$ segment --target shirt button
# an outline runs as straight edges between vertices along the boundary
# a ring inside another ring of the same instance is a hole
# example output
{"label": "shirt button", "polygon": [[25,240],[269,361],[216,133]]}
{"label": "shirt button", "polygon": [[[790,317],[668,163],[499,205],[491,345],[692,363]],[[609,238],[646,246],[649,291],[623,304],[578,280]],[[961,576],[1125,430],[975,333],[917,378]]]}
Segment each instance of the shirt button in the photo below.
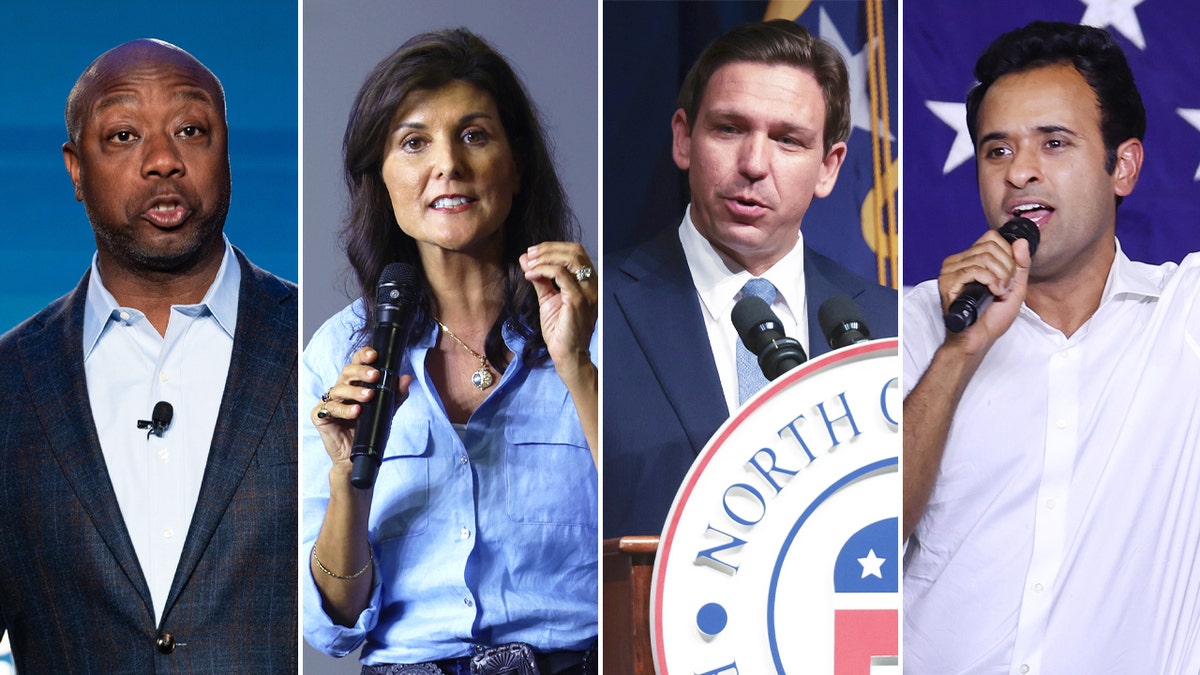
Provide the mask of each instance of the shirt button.
{"label": "shirt button", "polygon": [[128,322],[130,319],[131,315],[126,311],[121,311],[119,314],[120,320]]}
{"label": "shirt button", "polygon": [[1045,504],[1046,508],[1051,510],[1055,508],[1056,506],[1056,501],[1053,499],[1048,499]]}
{"label": "shirt button", "polygon": [[164,462],[168,461],[170,452],[168,448],[163,448],[158,451],[158,454],[162,461]]}
{"label": "shirt button", "polygon": [[464,602],[465,606],[469,607],[473,607],[474,605],[473,601],[471,598],[467,597],[465,599],[464,597]]}
{"label": "shirt button", "polygon": [[460,538],[464,540],[468,539],[470,536],[470,531],[467,527],[463,527],[460,532]]}
{"label": "shirt button", "polygon": [[165,383],[167,382],[169,378],[167,373],[165,370],[160,372],[159,377],[160,382]]}
{"label": "shirt button", "polygon": [[1065,429],[1067,426],[1067,421],[1064,419],[1061,419],[1057,420],[1056,425],[1058,429]]}
{"label": "shirt button", "polygon": [[466,465],[468,462],[468,457],[464,455],[460,457],[460,460],[461,464]]}
{"label": "shirt button", "polygon": [[1035,592],[1040,593],[1044,590],[1044,586],[1040,583],[1036,583],[1033,588]]}
{"label": "shirt button", "polygon": [[169,528],[165,528],[162,533],[164,538],[169,539],[173,537],[174,535],[173,529]]}
{"label": "shirt button", "polygon": [[1030,667],[1026,664],[1022,664],[1020,667],[1020,672],[1023,674],[1029,673],[1030,669]]}
{"label": "shirt button", "polygon": [[1065,350],[1058,352],[1058,356],[1063,359],[1069,359],[1070,357],[1070,351],[1068,350]]}

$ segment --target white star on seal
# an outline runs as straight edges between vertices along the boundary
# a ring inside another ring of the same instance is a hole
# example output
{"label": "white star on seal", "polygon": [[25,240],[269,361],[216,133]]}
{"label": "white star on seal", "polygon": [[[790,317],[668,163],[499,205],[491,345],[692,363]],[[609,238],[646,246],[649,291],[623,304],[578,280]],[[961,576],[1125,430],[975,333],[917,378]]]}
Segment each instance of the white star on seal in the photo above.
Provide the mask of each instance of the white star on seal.
{"label": "white star on seal", "polygon": [[926,101],[927,108],[943,122],[955,130],[956,135],[951,146],[943,168],[943,175],[947,174],[968,160],[974,157],[975,150],[970,138],[966,118],[966,107],[965,103]]}
{"label": "white star on seal", "polygon": [[[1190,109],[1180,108],[1176,111],[1186,121],[1200,132],[1200,108],[1196,109]],[[1199,164],[1193,179],[1195,181],[1200,181],[1200,166]]]}
{"label": "white star on seal", "polygon": [[1137,17],[1133,9],[1145,0],[1081,0],[1087,7],[1085,13],[1078,23],[1099,28],[1113,27],[1141,50],[1145,50],[1146,42]]}
{"label": "white star on seal", "polygon": [[873,549],[870,549],[867,557],[857,559],[863,568],[861,579],[869,576],[874,576],[881,579],[883,578],[881,568],[886,559],[877,557]]}

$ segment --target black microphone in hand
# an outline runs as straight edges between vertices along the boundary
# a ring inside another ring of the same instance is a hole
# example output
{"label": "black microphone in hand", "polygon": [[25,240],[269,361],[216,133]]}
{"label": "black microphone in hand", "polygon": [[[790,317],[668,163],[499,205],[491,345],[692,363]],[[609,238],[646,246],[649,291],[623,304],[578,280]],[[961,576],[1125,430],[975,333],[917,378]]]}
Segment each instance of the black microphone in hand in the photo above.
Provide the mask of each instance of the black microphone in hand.
{"label": "black microphone in hand", "polygon": [[375,320],[370,345],[378,355],[372,366],[380,372],[380,379],[370,387],[375,390],[374,397],[361,405],[351,455],[352,468],[350,482],[355,488],[368,489],[374,486],[395,411],[401,357],[407,346],[408,335],[418,296],[417,273],[411,265],[404,263],[391,263],[382,272],[377,289]]}
{"label": "black microphone in hand", "polygon": [[[959,296],[952,301],[945,319],[945,324],[948,330],[955,333],[962,332],[975,323],[986,306],[994,297],[984,284],[972,281],[966,284]],[[1027,218],[1016,217],[1006,223],[997,230],[1010,244],[1020,239],[1027,239],[1031,258],[1036,251],[1040,238],[1040,232],[1036,224]]]}
{"label": "black microphone in hand", "polygon": [[137,428],[142,429],[148,429],[147,438],[151,435],[155,435],[161,438],[173,419],[173,408],[171,404],[165,401],[160,401],[155,404],[152,413],[151,420],[137,420]]}
{"label": "black microphone in hand", "polygon": [[832,350],[871,340],[870,331],[860,307],[847,295],[839,295],[830,298],[821,305],[818,311],[818,322]]}
{"label": "black microphone in hand", "polygon": [[759,364],[767,380],[772,380],[806,361],[807,356],[799,342],[786,336],[778,318],[763,299],[756,296],[746,296],[737,302],[732,311],[732,321],[743,343],[750,352],[757,355]]}

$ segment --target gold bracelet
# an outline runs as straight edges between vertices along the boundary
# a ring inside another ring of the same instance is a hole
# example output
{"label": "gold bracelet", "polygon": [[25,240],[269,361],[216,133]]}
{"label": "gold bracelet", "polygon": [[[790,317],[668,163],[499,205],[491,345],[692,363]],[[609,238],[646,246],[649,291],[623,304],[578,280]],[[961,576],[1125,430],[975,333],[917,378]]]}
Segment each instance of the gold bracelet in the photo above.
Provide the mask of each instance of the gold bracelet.
{"label": "gold bracelet", "polygon": [[357,578],[363,574],[373,563],[373,548],[369,544],[368,548],[369,558],[365,565],[358,571],[350,575],[341,575],[334,573],[325,567],[318,557],[314,546],[312,550],[312,557],[321,571],[330,577],[342,580],[352,580]]}

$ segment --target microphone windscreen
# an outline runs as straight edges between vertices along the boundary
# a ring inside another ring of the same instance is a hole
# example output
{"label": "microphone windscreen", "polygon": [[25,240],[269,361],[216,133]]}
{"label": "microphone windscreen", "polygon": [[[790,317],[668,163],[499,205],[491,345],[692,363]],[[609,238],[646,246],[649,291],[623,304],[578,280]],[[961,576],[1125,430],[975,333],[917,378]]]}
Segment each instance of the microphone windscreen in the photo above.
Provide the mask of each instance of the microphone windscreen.
{"label": "microphone windscreen", "polygon": [[850,297],[843,295],[838,295],[830,298],[821,305],[818,311],[818,323],[824,336],[832,344],[835,338],[835,332],[843,332],[848,324],[869,339],[869,329],[861,309]]}
{"label": "microphone windscreen", "polygon": [[751,352],[757,354],[762,350],[755,344],[761,332],[756,329],[764,323],[769,322],[778,323],[778,318],[763,299],[756,296],[748,295],[737,302],[732,310],[731,319],[742,341]]}
{"label": "microphone windscreen", "polygon": [[152,420],[160,422],[165,425],[169,424],[173,417],[173,408],[171,404],[165,401],[158,401],[155,405],[152,412]]}

